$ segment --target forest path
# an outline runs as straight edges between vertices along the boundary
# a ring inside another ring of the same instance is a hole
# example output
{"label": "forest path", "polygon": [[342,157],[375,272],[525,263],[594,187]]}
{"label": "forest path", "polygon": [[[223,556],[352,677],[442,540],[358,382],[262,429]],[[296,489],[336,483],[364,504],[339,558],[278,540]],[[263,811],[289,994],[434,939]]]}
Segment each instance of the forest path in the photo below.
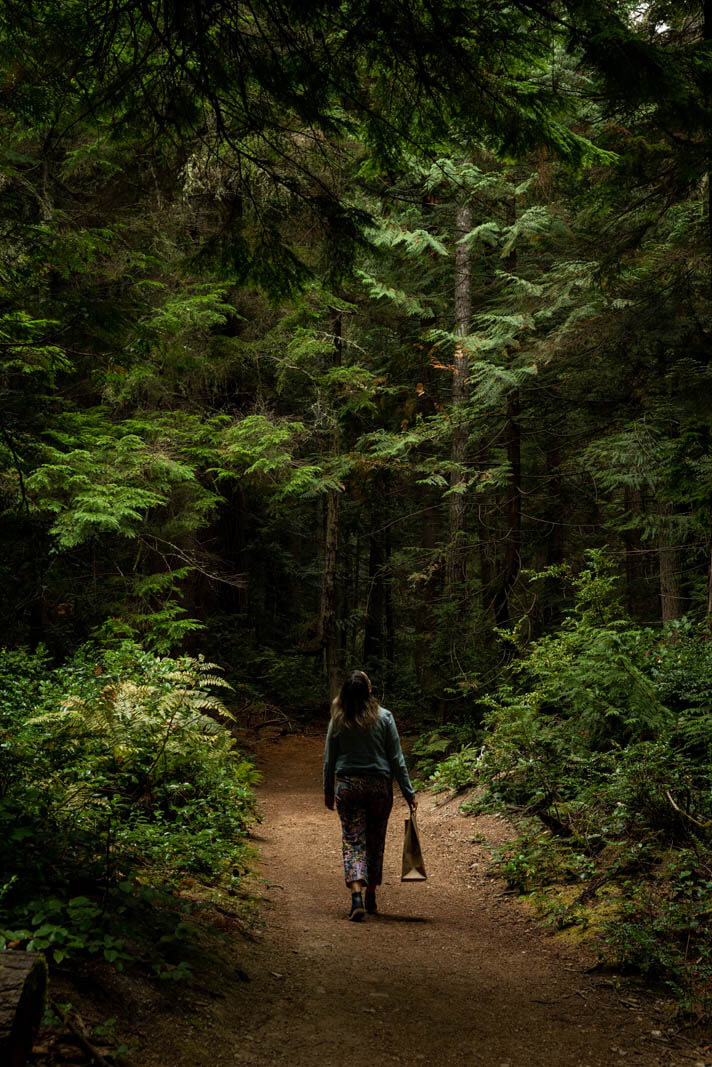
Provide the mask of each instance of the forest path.
{"label": "forest path", "polygon": [[467,820],[457,816],[456,803],[439,805],[435,797],[422,796],[418,817],[429,878],[426,883],[401,885],[399,878],[405,804],[398,795],[389,827],[379,915],[359,925],[345,921],[349,898],[342,879],[339,817],[324,808],[320,780],[322,738],[291,736],[258,745],[257,761],[265,777],[260,792],[265,814],[258,836],[266,888],[266,933],[240,953],[240,961],[250,978],[229,991],[200,1036],[196,1033],[191,1052],[170,1063],[307,1067],[340,1067],[348,1065],[427,1064],[487,1067],[548,1067],[636,1063],[648,1067],[705,1064],[692,1047],[672,1049],[661,1040],[662,1022],[651,1003],[624,1005],[609,979],[585,972],[590,963],[582,949],[568,945],[538,928],[523,905],[502,892],[502,882],[484,877],[485,850],[469,841],[476,829],[497,832],[498,820]]}

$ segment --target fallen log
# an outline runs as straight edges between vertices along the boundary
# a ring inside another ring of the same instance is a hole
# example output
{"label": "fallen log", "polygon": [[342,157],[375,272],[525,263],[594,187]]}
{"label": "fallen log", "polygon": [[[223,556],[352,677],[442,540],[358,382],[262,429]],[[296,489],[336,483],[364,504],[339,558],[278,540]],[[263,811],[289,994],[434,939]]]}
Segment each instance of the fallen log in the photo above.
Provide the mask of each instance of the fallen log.
{"label": "fallen log", "polygon": [[0,1063],[9,1067],[24,1067],[31,1050],[34,1037],[39,1027],[44,1009],[47,984],[47,966],[42,953],[7,950],[0,953]]}

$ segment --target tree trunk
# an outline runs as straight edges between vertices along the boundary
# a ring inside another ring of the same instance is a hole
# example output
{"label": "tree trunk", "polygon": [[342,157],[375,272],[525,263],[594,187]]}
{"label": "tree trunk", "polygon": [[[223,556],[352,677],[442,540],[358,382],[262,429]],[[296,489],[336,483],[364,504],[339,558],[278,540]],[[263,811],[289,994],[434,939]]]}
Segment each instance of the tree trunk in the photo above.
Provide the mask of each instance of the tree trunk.
{"label": "tree trunk", "polygon": [[[472,216],[470,204],[463,201],[457,207],[455,229],[455,280],[454,303],[455,333],[458,338],[465,338],[469,332],[472,308],[471,303],[471,253],[468,245],[461,243],[461,239],[472,229]],[[453,367],[452,414],[453,429],[451,449],[451,458],[453,469],[450,475],[450,489],[463,482],[463,469],[466,462],[468,432],[464,408],[468,395],[469,358],[466,346],[459,340],[454,355]],[[466,576],[466,556],[462,542],[465,526],[466,497],[463,492],[451,492],[449,499],[449,549],[447,563],[447,583],[449,591],[454,592],[464,583]]]}
{"label": "tree trunk", "polygon": [[[562,563],[565,557],[564,552],[565,543],[563,518],[566,513],[563,498],[563,486],[561,474],[561,453],[557,444],[546,452],[546,471],[549,484],[549,501],[550,515],[557,517],[552,519],[552,524],[547,537],[545,563],[547,567],[553,567]],[[548,580],[542,616],[545,625],[550,628],[560,620],[561,610],[561,586],[560,577]]]}
{"label": "tree trunk", "polygon": [[[643,562],[643,550],[639,531],[635,529],[628,529],[621,532],[625,550],[626,588],[626,602],[629,613],[634,618],[641,619],[646,618],[646,610],[650,611],[645,592],[645,576]],[[623,501],[624,512],[626,516],[643,512],[643,500],[639,490],[625,487]]]}
{"label": "tree trunk", "polygon": [[[362,543],[361,530],[362,523],[359,515],[354,538],[351,603],[349,614],[357,615],[360,607],[361,579],[361,547]],[[349,632],[348,653],[348,662],[355,663],[358,657],[358,641],[360,634],[358,625],[352,625]]]}
{"label": "tree trunk", "polygon": [[658,503],[658,513],[663,520],[658,535],[658,551],[660,594],[660,609],[662,621],[668,622],[681,617],[681,606],[678,551],[670,546],[670,541],[674,539],[668,523],[664,521],[672,516],[672,507],[666,503]]}
{"label": "tree trunk", "polygon": [[392,593],[392,578],[390,573],[391,551],[391,533],[390,526],[387,526],[385,531],[384,548],[384,602],[386,642],[385,648],[386,660],[386,667],[384,681],[387,690],[389,689],[395,661],[396,650],[395,646],[396,632],[394,618],[394,609]]}
{"label": "tree trunk", "polygon": [[336,573],[338,546],[339,512],[339,492],[331,488],[327,493],[323,581],[320,620],[320,635],[325,657],[325,666],[331,700],[337,695],[339,684],[338,649],[338,633],[336,603]]}
{"label": "tree trunk", "polygon": [[[707,211],[708,217],[707,221],[708,227],[708,252],[710,285],[712,288],[712,161],[708,162],[707,181]],[[708,42],[712,41],[712,0],[703,0],[703,41]],[[707,88],[709,93],[710,86],[708,82]]]}
{"label": "tree trunk", "polygon": [[419,602],[414,613],[415,634],[414,651],[414,663],[416,676],[420,689],[427,694],[431,691],[433,678],[432,661],[434,638],[436,625],[433,608],[442,591],[442,572],[436,570],[436,550],[442,534],[441,527],[442,512],[437,504],[427,505],[431,498],[429,494],[424,497],[426,505],[421,514],[420,541],[425,559],[428,576],[419,587]]}
{"label": "tree trunk", "polygon": [[[557,445],[546,453],[546,470],[549,483],[552,513],[562,518],[566,512],[562,502],[561,454]],[[546,563],[547,567],[561,564],[564,559],[564,527],[562,521],[555,521],[547,538],[546,555]]]}
{"label": "tree trunk", "polygon": [[[518,577],[521,566],[520,550],[521,546],[521,435],[519,422],[520,406],[520,390],[515,387],[507,395],[505,433],[507,456],[511,478],[505,504],[506,531],[503,567],[494,601],[494,612],[497,625],[502,627],[511,621],[510,595]],[[516,273],[517,255],[514,249],[508,257],[506,263],[507,271],[511,274]],[[507,224],[513,225],[516,215],[516,206],[513,199],[507,206]],[[512,352],[508,350],[507,361],[509,367],[512,362]]]}
{"label": "tree trunk", "polygon": [[[709,164],[707,174],[707,200],[708,252],[710,289],[712,289],[712,164]],[[703,0],[703,40],[707,42],[712,41],[712,0]],[[709,562],[707,596],[707,615],[712,617],[712,548],[711,546]]]}
{"label": "tree trunk", "polygon": [[[336,578],[339,538],[339,490],[330,488],[327,494],[322,591],[319,630],[320,641],[324,651],[325,667],[331,701],[338,693],[340,669],[338,650],[338,633],[336,599]],[[332,323],[333,339],[333,349],[332,366],[341,366],[342,338],[342,311],[333,308],[334,312]],[[332,441],[332,455],[338,455],[340,443],[338,429],[334,433]]]}
{"label": "tree trunk", "polygon": [[675,550],[661,545],[659,549],[660,599],[661,616],[663,623],[679,618],[681,614],[680,608],[681,604],[680,594],[679,577],[677,570],[677,554]]}
{"label": "tree trunk", "polygon": [[372,669],[376,671],[381,669],[384,655],[384,621],[385,609],[383,575],[383,553],[380,535],[377,531],[370,536],[368,591],[366,609],[363,656],[366,670]]}
{"label": "tree trunk", "polygon": [[507,457],[510,469],[511,479],[505,512],[507,525],[503,569],[498,592],[495,598],[495,618],[498,626],[502,626],[511,621],[510,595],[518,577],[521,565],[520,549],[521,545],[521,437],[518,418],[520,409],[519,389],[514,389],[509,394],[507,400]]}
{"label": "tree trunk", "polygon": [[[370,537],[368,588],[365,617],[363,657],[366,670],[372,669],[386,691],[389,687],[390,677],[395,656],[395,637],[394,610],[391,587],[390,563],[391,553],[391,530],[387,520],[388,511],[374,510],[372,521],[375,528]],[[388,473],[384,472],[374,485],[374,492],[385,501],[389,498],[390,481]]]}

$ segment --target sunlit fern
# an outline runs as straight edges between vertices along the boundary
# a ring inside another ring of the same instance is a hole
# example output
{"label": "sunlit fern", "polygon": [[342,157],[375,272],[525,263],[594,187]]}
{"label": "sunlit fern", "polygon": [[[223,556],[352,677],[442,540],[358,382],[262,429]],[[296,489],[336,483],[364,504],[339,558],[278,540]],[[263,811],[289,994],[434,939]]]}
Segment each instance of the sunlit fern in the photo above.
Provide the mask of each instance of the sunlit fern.
{"label": "sunlit fern", "polygon": [[[34,718],[32,723],[56,726],[66,741],[74,737],[78,741],[91,737],[118,761],[123,761],[140,749],[155,748],[158,754],[167,756],[174,752],[186,753],[207,743],[230,746],[230,736],[221,723],[235,718],[220,698],[209,690],[215,688],[230,689],[229,684],[216,672],[220,669],[216,664],[186,657],[165,674],[157,673],[150,683],[139,684],[130,679],[105,686],[100,693],[88,699],[71,693],[58,709]],[[158,665],[169,661],[157,660]]]}

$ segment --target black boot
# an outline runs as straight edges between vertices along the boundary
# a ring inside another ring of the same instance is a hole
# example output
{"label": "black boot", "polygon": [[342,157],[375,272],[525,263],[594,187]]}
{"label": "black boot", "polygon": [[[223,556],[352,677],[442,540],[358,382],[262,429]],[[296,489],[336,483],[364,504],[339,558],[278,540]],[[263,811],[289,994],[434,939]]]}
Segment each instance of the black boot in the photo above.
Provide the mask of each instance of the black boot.
{"label": "black boot", "polygon": [[352,921],[362,921],[365,917],[366,913],[361,892],[352,892],[352,901],[351,908],[348,919]]}
{"label": "black boot", "polygon": [[368,914],[376,914],[378,910],[376,900],[376,893],[375,889],[366,889],[365,894],[365,909]]}

